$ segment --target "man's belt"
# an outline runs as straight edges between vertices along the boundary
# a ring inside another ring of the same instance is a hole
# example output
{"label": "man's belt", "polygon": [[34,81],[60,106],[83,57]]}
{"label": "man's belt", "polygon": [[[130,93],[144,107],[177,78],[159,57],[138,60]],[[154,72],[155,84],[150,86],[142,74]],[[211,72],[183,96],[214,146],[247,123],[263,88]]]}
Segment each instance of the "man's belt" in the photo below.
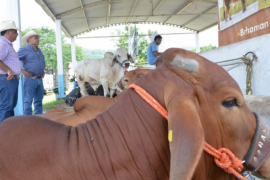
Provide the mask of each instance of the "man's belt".
{"label": "man's belt", "polygon": [[31,75],[31,77],[29,78],[33,79],[37,79],[42,78],[42,75]]}
{"label": "man's belt", "polygon": [[[19,79],[21,77],[18,75],[14,75],[13,78],[14,80],[15,78]],[[9,75],[5,74],[0,74],[0,78],[2,76],[6,76],[7,77]]]}

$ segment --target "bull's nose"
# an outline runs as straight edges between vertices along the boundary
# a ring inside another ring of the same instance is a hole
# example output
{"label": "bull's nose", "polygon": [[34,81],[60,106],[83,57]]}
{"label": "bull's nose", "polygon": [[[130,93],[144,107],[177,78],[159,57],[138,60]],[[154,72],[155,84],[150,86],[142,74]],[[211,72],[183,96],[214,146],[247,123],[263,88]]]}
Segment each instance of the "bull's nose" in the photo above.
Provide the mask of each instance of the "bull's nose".
{"label": "bull's nose", "polygon": [[129,63],[125,63],[125,67],[128,68],[129,67]]}

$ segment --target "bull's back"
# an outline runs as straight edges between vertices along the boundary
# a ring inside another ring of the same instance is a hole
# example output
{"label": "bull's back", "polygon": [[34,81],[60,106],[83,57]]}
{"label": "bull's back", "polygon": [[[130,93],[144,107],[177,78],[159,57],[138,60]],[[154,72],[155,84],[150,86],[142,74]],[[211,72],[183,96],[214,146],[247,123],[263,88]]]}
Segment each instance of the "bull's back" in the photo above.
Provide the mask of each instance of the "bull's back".
{"label": "bull's back", "polygon": [[80,65],[77,66],[76,70],[77,74],[79,74],[82,78],[86,78],[89,77],[98,80],[100,75],[100,69],[103,62],[103,59],[86,59],[82,61],[81,60]]}

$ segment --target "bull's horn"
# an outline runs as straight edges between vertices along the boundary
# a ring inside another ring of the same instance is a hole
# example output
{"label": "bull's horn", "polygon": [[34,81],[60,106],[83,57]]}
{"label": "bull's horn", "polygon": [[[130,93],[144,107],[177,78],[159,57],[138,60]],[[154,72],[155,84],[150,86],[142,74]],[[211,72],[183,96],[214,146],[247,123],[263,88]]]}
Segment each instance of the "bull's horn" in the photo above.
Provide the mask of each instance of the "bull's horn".
{"label": "bull's horn", "polygon": [[197,61],[193,59],[181,57],[180,55],[176,55],[173,60],[172,62],[171,60],[171,65],[172,65],[185,71],[192,73],[197,73],[199,68],[199,65]]}

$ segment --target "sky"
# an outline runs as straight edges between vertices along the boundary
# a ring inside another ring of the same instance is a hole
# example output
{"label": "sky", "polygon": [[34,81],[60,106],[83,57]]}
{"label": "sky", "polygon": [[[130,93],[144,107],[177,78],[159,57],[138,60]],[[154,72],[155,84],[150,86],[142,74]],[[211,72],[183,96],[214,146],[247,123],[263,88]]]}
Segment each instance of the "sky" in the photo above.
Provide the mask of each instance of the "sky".
{"label": "sky", "polygon": [[[20,0],[21,14],[21,29],[24,30],[28,28],[39,28],[43,26],[55,29],[55,23],[34,0]],[[187,48],[196,46],[196,40],[194,34],[183,34],[179,35],[162,35],[163,39],[159,49],[161,52],[171,47]],[[78,45],[88,49],[102,49],[109,50],[116,49],[115,42],[112,41],[112,38],[89,38],[87,39],[75,39],[75,43]],[[139,29],[139,33],[147,34],[148,30],[155,31],[157,30],[158,34],[171,33],[181,33],[190,32],[186,30],[178,28],[159,25],[136,25]],[[215,26],[199,34],[199,38],[200,46],[205,46],[210,45],[218,46],[218,28],[219,27]],[[119,26],[101,29],[97,31],[90,32],[80,36],[82,37],[103,36],[110,36],[117,29],[124,30],[124,26],[123,25]],[[6,6],[6,2],[11,0],[0,0],[1,4],[0,11],[0,21],[6,20],[7,14]],[[69,44],[70,39],[65,39]]]}

